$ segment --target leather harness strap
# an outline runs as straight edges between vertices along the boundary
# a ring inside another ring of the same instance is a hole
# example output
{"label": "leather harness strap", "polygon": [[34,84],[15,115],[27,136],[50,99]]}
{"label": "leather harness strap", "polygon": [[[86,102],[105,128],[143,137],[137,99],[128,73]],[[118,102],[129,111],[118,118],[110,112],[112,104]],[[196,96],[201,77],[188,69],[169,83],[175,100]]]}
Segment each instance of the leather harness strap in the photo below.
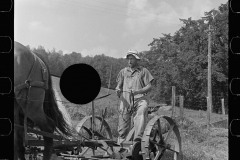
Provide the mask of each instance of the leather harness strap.
{"label": "leather harness strap", "polygon": [[32,67],[29,75],[26,81],[25,82],[25,83],[15,86],[14,87],[14,92],[17,92],[25,88],[34,87],[44,88],[46,90],[48,89],[48,85],[45,83],[41,81],[33,81],[31,76],[32,76],[33,72],[34,73],[38,71],[36,70],[40,68],[37,68],[37,62],[36,64],[37,59],[38,59],[41,65],[42,69],[42,73],[43,81],[46,81],[48,77],[47,76],[46,68],[44,68],[44,62],[33,53],[32,53],[34,56],[34,63]]}

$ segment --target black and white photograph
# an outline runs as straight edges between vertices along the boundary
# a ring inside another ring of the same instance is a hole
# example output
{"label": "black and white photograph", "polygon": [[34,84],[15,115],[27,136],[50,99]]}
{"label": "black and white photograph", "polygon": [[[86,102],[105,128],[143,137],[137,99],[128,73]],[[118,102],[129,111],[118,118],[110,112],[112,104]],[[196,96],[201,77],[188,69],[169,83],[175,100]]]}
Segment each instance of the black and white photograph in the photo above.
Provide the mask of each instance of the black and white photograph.
{"label": "black and white photograph", "polygon": [[[229,150],[229,74],[229,5],[228,0],[61,0],[14,0],[14,78],[12,87],[14,91],[14,160],[160,160],[229,160]],[[235,95],[239,94],[239,88],[233,87]],[[234,134],[240,133],[235,127]],[[233,126],[237,125],[239,121],[235,121]]]}

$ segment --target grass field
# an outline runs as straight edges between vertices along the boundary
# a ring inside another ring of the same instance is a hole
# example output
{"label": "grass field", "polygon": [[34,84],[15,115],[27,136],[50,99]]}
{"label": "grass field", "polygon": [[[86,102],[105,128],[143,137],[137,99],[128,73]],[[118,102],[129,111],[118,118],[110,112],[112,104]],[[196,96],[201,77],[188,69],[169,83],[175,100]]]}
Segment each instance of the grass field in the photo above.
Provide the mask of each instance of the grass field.
{"label": "grass field", "polygon": [[[179,109],[177,106],[174,116],[179,128],[182,140],[183,158],[185,160],[228,160],[228,129],[219,127],[211,127],[209,130],[205,127],[207,123],[207,113],[204,111],[199,111],[184,109],[184,118],[181,124],[179,118]],[[107,107],[107,113],[106,120],[110,126],[113,136],[117,137],[118,134],[117,129],[118,117],[118,113],[117,108],[119,104],[119,100],[113,90],[108,91],[113,94],[105,98],[95,101],[95,113],[99,116],[100,111],[106,107]],[[78,105],[70,103],[64,103],[64,107],[65,106],[70,116],[71,116],[72,124],[74,127],[83,117],[91,114],[91,103],[84,105]],[[211,123],[218,122],[218,126],[226,126],[228,117],[226,114],[225,116],[213,113],[211,115]],[[154,114],[159,115],[166,115],[171,116],[172,111],[162,110],[161,108]],[[53,78],[53,84],[57,91],[60,93],[59,86],[59,78]],[[107,89],[102,88],[98,96],[99,97],[107,94]],[[62,101],[68,101],[60,94],[58,98]],[[149,106],[153,106],[158,104],[150,102]]]}

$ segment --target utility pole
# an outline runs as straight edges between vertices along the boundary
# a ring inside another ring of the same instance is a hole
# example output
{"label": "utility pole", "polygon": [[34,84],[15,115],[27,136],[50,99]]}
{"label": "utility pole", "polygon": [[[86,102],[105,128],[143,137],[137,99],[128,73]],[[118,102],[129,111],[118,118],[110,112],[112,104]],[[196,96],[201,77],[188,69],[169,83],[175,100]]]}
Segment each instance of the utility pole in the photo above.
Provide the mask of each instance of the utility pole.
{"label": "utility pole", "polygon": [[204,18],[208,18],[209,24],[208,22],[209,26],[209,27],[207,31],[206,31],[208,34],[208,74],[207,78],[208,84],[208,91],[207,102],[207,106],[208,114],[207,112],[208,126],[207,124],[208,128],[210,124],[210,115],[212,112],[212,92],[211,77],[212,73],[211,56],[211,34],[213,30],[212,28],[211,30],[211,24],[213,21],[216,15],[220,13],[216,10],[212,10],[210,14],[211,14],[211,17],[201,17]]}
{"label": "utility pole", "polygon": [[208,82],[208,90],[207,105],[207,122],[208,120],[207,124],[207,128],[209,128],[209,127],[211,123],[210,124],[210,119],[212,111],[212,93],[211,78],[211,67],[212,69],[211,64],[211,30],[212,32],[211,27],[211,26],[209,23],[209,29],[207,30],[208,36],[208,74],[207,78]]}
{"label": "utility pole", "polygon": [[207,76],[208,82],[208,97],[209,101],[208,106],[210,113],[212,112],[212,92],[211,77],[212,73],[211,60],[211,33],[212,31],[210,23],[209,25],[209,29],[207,30],[208,34],[208,78]]}
{"label": "utility pole", "polygon": [[108,89],[107,94],[109,94],[109,90],[111,83],[111,76],[112,68],[112,64],[111,66],[110,75],[108,85]]}

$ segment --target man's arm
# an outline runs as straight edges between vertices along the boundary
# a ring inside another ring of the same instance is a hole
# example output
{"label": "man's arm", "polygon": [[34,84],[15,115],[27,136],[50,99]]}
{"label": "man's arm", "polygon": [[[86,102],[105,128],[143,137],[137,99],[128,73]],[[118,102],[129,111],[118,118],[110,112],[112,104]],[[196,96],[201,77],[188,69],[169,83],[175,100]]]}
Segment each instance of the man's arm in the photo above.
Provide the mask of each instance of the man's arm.
{"label": "man's arm", "polygon": [[121,83],[118,83],[116,88],[114,89],[118,90],[122,90],[122,86],[123,87]]}
{"label": "man's arm", "polygon": [[117,78],[116,83],[117,81],[117,85],[115,89],[118,97],[120,97],[123,86],[123,72],[122,74],[123,70],[121,70],[118,75]]}
{"label": "man's arm", "polygon": [[133,91],[133,95],[142,94],[150,92],[152,88],[152,86],[151,81],[148,85],[143,88],[136,91]]}
{"label": "man's arm", "polygon": [[118,97],[122,96],[121,95],[122,89],[122,86],[121,88],[118,84],[116,88],[117,89],[115,89]]}
{"label": "man's arm", "polygon": [[150,73],[146,68],[143,68],[143,76],[141,80],[142,80],[145,85],[146,83],[146,86],[141,89],[137,90],[133,92],[134,95],[141,94],[143,94],[151,91],[152,87],[152,83],[154,79],[152,75]]}
{"label": "man's arm", "polygon": [[122,71],[123,73],[123,70],[122,70],[118,73],[116,81],[117,83],[116,90],[122,90],[123,84],[123,77],[124,79]]}

